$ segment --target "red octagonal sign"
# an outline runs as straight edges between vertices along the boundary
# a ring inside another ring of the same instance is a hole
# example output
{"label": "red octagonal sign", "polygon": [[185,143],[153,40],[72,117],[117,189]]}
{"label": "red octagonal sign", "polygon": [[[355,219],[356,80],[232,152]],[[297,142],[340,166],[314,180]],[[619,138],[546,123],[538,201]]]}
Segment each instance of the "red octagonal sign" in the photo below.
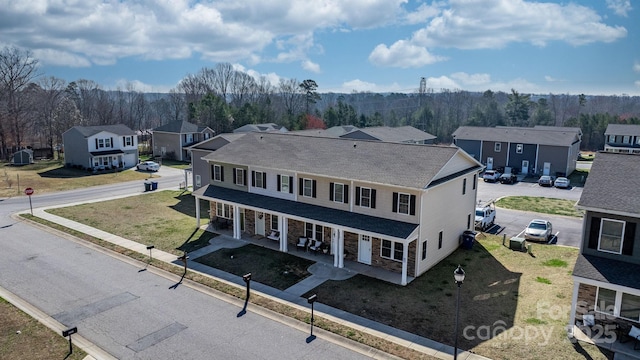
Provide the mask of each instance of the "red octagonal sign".
{"label": "red octagonal sign", "polygon": [[30,196],[31,195],[34,193],[34,189],[29,187],[24,190],[24,192],[25,194]]}

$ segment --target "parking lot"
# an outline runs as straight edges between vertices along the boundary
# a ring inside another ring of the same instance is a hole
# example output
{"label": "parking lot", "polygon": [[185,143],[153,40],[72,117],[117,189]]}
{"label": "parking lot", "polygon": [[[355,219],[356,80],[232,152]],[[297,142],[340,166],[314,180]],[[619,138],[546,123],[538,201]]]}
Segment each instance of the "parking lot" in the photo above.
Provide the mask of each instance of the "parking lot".
{"label": "parking lot", "polygon": [[[580,247],[582,224],[582,218],[544,214],[539,213],[498,208],[496,218],[497,226],[487,232],[505,234],[508,239],[519,234],[528,224],[531,220],[539,218],[549,220],[553,224],[554,232],[558,234],[557,238],[552,239],[552,243],[574,247]],[[531,196],[564,199],[578,201],[582,192],[582,187],[572,187],[568,189],[557,189],[553,187],[542,187],[534,182],[518,182],[514,184],[486,183],[480,179],[478,186],[477,199],[481,202],[498,199],[507,196]]]}

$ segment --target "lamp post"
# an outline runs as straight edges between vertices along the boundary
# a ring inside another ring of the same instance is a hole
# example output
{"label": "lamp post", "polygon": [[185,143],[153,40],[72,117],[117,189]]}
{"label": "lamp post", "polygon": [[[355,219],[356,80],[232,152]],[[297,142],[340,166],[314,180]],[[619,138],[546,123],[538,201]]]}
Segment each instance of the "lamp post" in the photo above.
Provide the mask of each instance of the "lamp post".
{"label": "lamp post", "polygon": [[454,278],[457,285],[457,290],[456,311],[455,322],[454,345],[454,360],[457,360],[458,346],[458,330],[459,314],[460,292],[460,288],[465,278],[465,272],[459,264],[457,268],[454,272]]}

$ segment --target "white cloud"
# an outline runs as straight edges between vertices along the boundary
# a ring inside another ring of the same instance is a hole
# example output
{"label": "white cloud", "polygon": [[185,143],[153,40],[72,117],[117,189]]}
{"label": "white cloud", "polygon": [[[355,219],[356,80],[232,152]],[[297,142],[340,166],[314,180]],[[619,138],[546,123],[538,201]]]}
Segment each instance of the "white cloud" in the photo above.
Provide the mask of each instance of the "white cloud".
{"label": "white cloud", "polygon": [[134,80],[120,79],[115,82],[114,89],[132,89],[135,91],[143,92],[147,93],[151,92],[164,93],[169,93],[170,90],[175,88],[177,84],[171,85],[156,85],[147,84],[138,80]]}
{"label": "white cloud", "polygon": [[436,62],[445,60],[445,58],[430,54],[426,48],[424,47],[417,46],[408,41],[403,40],[399,40],[389,47],[383,44],[376,46],[369,56],[369,61],[374,64],[380,66],[389,66],[405,68],[414,67],[419,67],[431,64]]}
{"label": "white cloud", "polygon": [[417,24],[426,22],[429,19],[439,14],[441,10],[440,7],[444,5],[443,3],[435,2],[429,5],[422,3],[415,11],[406,14],[406,22],[409,24]]}
{"label": "white cloud", "polygon": [[633,67],[633,71],[638,72],[640,73],[640,62],[636,61],[635,60]]}
{"label": "white cloud", "polygon": [[548,42],[561,41],[574,45],[580,45],[596,42],[611,42],[627,36],[626,28],[619,26],[610,26],[602,22],[602,18],[593,9],[572,3],[566,5],[553,3],[531,2],[520,0],[451,0],[449,9],[443,10],[440,16],[433,18],[427,26],[415,32],[410,41],[417,46],[438,47],[451,47],[465,49],[501,48],[511,43],[529,43],[539,46],[545,46]]}
{"label": "white cloud", "polygon": [[315,73],[319,73],[321,72],[319,64],[313,62],[309,60],[305,60],[303,61],[302,62],[302,68],[308,71],[314,72]]}
{"label": "white cloud", "polygon": [[359,79],[355,79],[348,81],[344,82],[340,87],[326,90],[328,92],[342,93],[363,92],[381,93],[388,92],[399,92],[405,88],[396,83],[385,85],[381,85],[369,82],[363,81]]}
{"label": "white cloud", "polygon": [[614,13],[620,16],[626,17],[628,16],[628,12],[632,10],[632,8],[630,0],[606,0],[607,6],[610,9],[614,11]]}
{"label": "white cloud", "polygon": [[468,86],[476,86],[489,84],[491,80],[490,74],[468,74],[464,72],[458,72],[451,74],[451,78],[458,80],[462,84]]}
{"label": "white cloud", "polygon": [[69,52],[55,50],[53,49],[35,49],[33,52],[34,56],[42,63],[47,65],[77,67],[87,67],[91,66],[91,62],[85,57],[73,54]]}

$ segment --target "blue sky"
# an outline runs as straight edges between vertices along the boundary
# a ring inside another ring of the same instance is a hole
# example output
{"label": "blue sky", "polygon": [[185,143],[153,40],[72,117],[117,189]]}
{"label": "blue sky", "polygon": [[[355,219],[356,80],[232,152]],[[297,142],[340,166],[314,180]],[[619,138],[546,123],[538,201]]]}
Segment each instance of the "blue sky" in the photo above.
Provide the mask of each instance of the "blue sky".
{"label": "blue sky", "polygon": [[176,86],[183,77],[220,62],[227,62],[255,77],[265,76],[275,86],[280,79],[314,79],[320,92],[416,92],[422,77],[427,78],[427,87],[435,90],[499,91],[543,94],[640,95],[640,23],[638,5],[630,0],[557,1],[485,0],[414,1],[410,0],[134,0],[0,0],[0,47],[13,46],[31,50],[40,63],[42,74],[70,80],[91,79],[107,89],[132,87],[140,91],[167,91]]}

